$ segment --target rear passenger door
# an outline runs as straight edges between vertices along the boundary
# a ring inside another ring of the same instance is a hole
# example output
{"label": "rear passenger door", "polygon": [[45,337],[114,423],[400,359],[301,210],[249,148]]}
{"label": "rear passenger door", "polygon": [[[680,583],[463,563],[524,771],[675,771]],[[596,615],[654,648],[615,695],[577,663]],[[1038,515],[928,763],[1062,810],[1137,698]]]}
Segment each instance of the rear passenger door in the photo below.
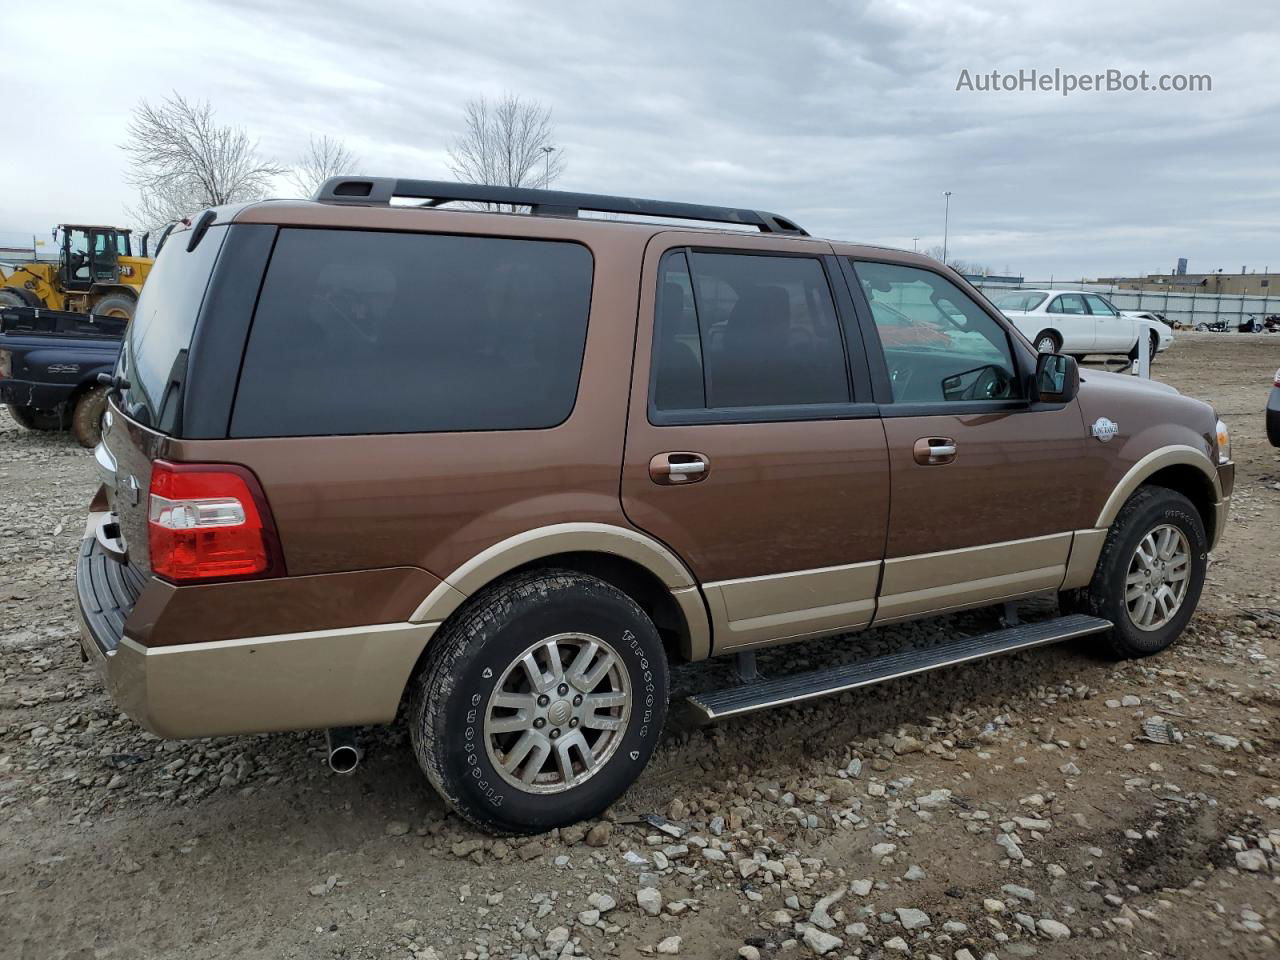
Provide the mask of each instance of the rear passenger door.
{"label": "rear passenger door", "polygon": [[1095,322],[1087,309],[1083,295],[1074,293],[1055,296],[1046,307],[1048,325],[1059,332],[1063,336],[1062,353],[1085,353],[1095,347]]}
{"label": "rear passenger door", "polygon": [[652,239],[645,257],[622,489],[623,508],[632,523],[667,543],[687,562],[701,585],[712,617],[716,653],[775,640],[863,627],[872,619],[888,516],[889,477],[884,434],[871,399],[869,376],[851,298],[829,244],[790,238],[769,246],[747,238],[701,234],[664,233]]}

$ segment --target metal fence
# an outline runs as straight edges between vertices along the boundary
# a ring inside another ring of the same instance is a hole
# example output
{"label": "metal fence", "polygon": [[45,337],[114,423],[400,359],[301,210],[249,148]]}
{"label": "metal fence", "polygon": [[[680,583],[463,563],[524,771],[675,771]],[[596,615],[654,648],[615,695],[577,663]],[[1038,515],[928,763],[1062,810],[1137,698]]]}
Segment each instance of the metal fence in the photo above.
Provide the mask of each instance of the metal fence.
{"label": "metal fence", "polygon": [[974,283],[994,302],[1003,292],[1030,289],[1065,289],[1092,292],[1104,295],[1120,310],[1156,313],[1171,321],[1190,327],[1203,323],[1225,322],[1231,327],[1253,316],[1260,321],[1266,316],[1280,314],[1280,297],[1212,294],[1169,290],[1128,291],[1108,284],[1055,281],[1044,283],[1024,281],[1020,284],[982,280]]}

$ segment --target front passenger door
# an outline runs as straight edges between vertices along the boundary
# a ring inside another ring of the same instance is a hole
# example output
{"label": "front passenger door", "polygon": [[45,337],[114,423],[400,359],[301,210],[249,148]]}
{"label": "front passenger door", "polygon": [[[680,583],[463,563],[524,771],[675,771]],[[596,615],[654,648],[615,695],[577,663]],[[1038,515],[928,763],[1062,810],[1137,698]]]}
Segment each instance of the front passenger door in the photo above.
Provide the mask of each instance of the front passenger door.
{"label": "front passenger door", "polygon": [[1058,588],[1063,579],[1075,529],[1085,526],[1081,493],[1088,475],[1084,430],[1077,404],[1031,405],[1025,394],[1030,357],[1021,358],[1006,328],[945,275],[928,268],[851,258],[846,275],[864,304],[863,328],[889,450],[891,477],[889,533],[876,624]]}

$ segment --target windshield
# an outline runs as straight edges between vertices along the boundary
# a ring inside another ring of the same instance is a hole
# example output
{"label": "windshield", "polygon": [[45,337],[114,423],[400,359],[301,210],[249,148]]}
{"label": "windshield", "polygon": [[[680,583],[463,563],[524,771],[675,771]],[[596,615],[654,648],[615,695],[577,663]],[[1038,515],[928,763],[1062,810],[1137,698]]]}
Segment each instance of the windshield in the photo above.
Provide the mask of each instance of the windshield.
{"label": "windshield", "polygon": [[994,304],[1001,310],[1030,311],[1043,302],[1047,295],[1040,291],[1019,291],[1001,296]]}

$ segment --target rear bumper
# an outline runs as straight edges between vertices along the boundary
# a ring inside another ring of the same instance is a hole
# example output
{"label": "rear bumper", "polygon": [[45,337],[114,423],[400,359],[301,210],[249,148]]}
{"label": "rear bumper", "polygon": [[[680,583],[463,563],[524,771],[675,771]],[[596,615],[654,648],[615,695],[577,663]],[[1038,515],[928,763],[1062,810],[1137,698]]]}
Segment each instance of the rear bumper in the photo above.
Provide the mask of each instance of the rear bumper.
{"label": "rear bumper", "polygon": [[103,514],[90,514],[76,572],[77,612],[82,650],[95,665],[115,705],[147,730],[166,738],[184,738],[388,723],[395,717],[406,682],[438,624],[395,623],[154,647],[145,646],[129,635],[125,627],[132,607],[130,573],[104,552],[94,536]]}

